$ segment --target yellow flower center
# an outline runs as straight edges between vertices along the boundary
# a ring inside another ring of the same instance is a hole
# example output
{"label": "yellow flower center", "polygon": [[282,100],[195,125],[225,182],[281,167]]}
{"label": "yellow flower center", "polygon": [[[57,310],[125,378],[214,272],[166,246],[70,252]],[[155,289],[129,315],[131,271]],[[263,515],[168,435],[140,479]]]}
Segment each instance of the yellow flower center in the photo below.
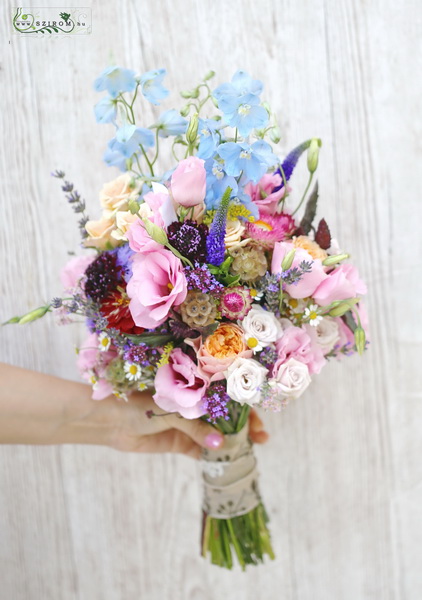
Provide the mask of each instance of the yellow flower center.
{"label": "yellow flower center", "polygon": [[260,220],[256,220],[255,223],[255,225],[257,225],[261,228],[268,231],[272,231],[273,229],[273,227],[268,223],[264,221]]}
{"label": "yellow flower center", "polygon": [[251,337],[247,340],[247,344],[251,349],[256,347],[258,344],[258,340],[256,338],[252,337]]}
{"label": "yellow flower center", "polygon": [[172,285],[170,282],[167,284],[167,286],[170,291],[174,289],[173,283]]}
{"label": "yellow flower center", "polygon": [[312,311],[309,316],[309,319],[312,320],[316,319],[318,316],[316,312],[314,311]]}
{"label": "yellow flower center", "polygon": [[298,300],[296,299],[291,298],[288,302],[289,306],[292,308],[297,308],[298,304]]}
{"label": "yellow flower center", "polygon": [[107,347],[109,343],[109,339],[105,337],[101,340],[101,342],[102,346]]}
{"label": "yellow flower center", "polygon": [[138,369],[136,365],[131,365],[129,368],[129,373],[132,375],[136,375],[138,370]]}

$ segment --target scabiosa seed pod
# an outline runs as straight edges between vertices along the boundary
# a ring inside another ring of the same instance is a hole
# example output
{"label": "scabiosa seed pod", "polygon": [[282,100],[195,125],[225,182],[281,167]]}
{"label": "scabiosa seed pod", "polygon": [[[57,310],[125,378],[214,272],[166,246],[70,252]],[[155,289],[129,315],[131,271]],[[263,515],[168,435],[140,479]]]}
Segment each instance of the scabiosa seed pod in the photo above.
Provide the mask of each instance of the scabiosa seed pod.
{"label": "scabiosa seed pod", "polygon": [[205,327],[214,323],[217,313],[216,305],[212,297],[201,292],[191,290],[188,293],[185,301],[181,304],[180,309],[182,320],[191,328]]}
{"label": "scabiosa seed pod", "polygon": [[266,273],[268,267],[267,260],[264,250],[258,246],[245,246],[243,247],[237,246],[230,249],[230,254],[234,259],[230,268],[231,272],[235,275],[239,275],[241,281],[248,282],[253,282]]}

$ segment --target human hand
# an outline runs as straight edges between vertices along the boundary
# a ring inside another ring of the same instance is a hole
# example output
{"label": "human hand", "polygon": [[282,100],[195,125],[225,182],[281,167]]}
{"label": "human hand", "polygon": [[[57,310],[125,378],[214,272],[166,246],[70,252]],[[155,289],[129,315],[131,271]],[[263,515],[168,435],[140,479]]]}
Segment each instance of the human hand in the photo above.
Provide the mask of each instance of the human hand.
{"label": "human hand", "polygon": [[[131,394],[128,403],[119,402],[116,411],[119,416],[115,422],[114,432],[110,439],[110,444],[113,448],[123,451],[158,453],[172,452],[184,454],[198,459],[201,454],[201,447],[216,449],[223,444],[223,436],[213,426],[199,419],[184,419],[175,413],[169,414],[159,409],[148,392]],[[252,408],[249,419],[249,434],[253,443],[265,443],[269,437],[258,414]],[[152,412],[154,416],[149,416]]]}

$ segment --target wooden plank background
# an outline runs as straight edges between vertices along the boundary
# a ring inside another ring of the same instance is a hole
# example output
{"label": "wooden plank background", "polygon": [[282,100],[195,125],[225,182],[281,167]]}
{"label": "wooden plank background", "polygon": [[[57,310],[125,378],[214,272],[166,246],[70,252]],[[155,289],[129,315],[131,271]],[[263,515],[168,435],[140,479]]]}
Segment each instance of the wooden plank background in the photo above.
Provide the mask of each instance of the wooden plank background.
{"label": "wooden plank background", "polygon": [[[93,31],[90,36],[32,39],[11,35],[11,1],[5,2],[1,23],[1,128],[3,143],[0,168],[1,320],[25,311],[61,292],[58,273],[70,250],[79,250],[75,220],[50,172],[61,167],[86,198],[91,215],[98,214],[97,195],[103,183],[118,174],[100,161],[112,127],[96,125],[91,107],[98,99],[91,82],[111,60],[140,72],[166,66],[171,95],[162,107],[182,106],[176,90],[192,87],[211,67],[218,72],[217,83],[228,80],[238,67],[265,81],[265,96],[279,116],[283,136],[278,150],[281,155],[311,135],[324,140],[319,173],[321,216],[325,215],[342,246],[350,250],[370,289],[371,346],[367,356],[329,365],[305,395],[280,415],[265,415],[272,442],[258,449],[262,488],[270,516],[277,560],[244,573],[221,571],[198,558],[201,492],[198,465],[185,457],[129,455],[98,447],[4,447],[0,449],[0,600],[213,600],[219,598],[306,600],[419,600],[422,596],[421,325],[420,161],[421,157],[421,2],[416,0],[146,0],[92,1]],[[77,378],[72,347],[82,338],[80,328],[58,328],[50,318],[26,327],[0,330],[1,360],[69,378]],[[147,108],[144,115],[147,124],[158,111]],[[303,180],[303,171],[293,182],[298,191]]]}

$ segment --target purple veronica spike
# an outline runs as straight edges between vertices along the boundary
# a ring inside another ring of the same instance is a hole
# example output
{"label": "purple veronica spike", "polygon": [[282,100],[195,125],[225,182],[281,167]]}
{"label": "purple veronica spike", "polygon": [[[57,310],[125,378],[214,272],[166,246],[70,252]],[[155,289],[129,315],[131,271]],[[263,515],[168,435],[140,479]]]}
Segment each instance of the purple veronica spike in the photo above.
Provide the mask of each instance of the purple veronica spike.
{"label": "purple veronica spike", "polygon": [[[284,171],[285,178],[288,182],[297,164],[299,159],[303,152],[309,148],[311,140],[307,140],[292,150],[284,160],[280,168],[279,168],[274,172],[283,177],[281,169]],[[284,186],[284,182],[279,186],[274,188],[272,194],[278,191]]]}
{"label": "purple veronica spike", "polygon": [[227,213],[230,201],[230,195],[232,191],[232,188],[228,187],[224,193],[219,206],[215,215],[206,241],[207,255],[207,262],[218,267],[224,261],[225,251],[225,245],[224,241],[226,230]]}

